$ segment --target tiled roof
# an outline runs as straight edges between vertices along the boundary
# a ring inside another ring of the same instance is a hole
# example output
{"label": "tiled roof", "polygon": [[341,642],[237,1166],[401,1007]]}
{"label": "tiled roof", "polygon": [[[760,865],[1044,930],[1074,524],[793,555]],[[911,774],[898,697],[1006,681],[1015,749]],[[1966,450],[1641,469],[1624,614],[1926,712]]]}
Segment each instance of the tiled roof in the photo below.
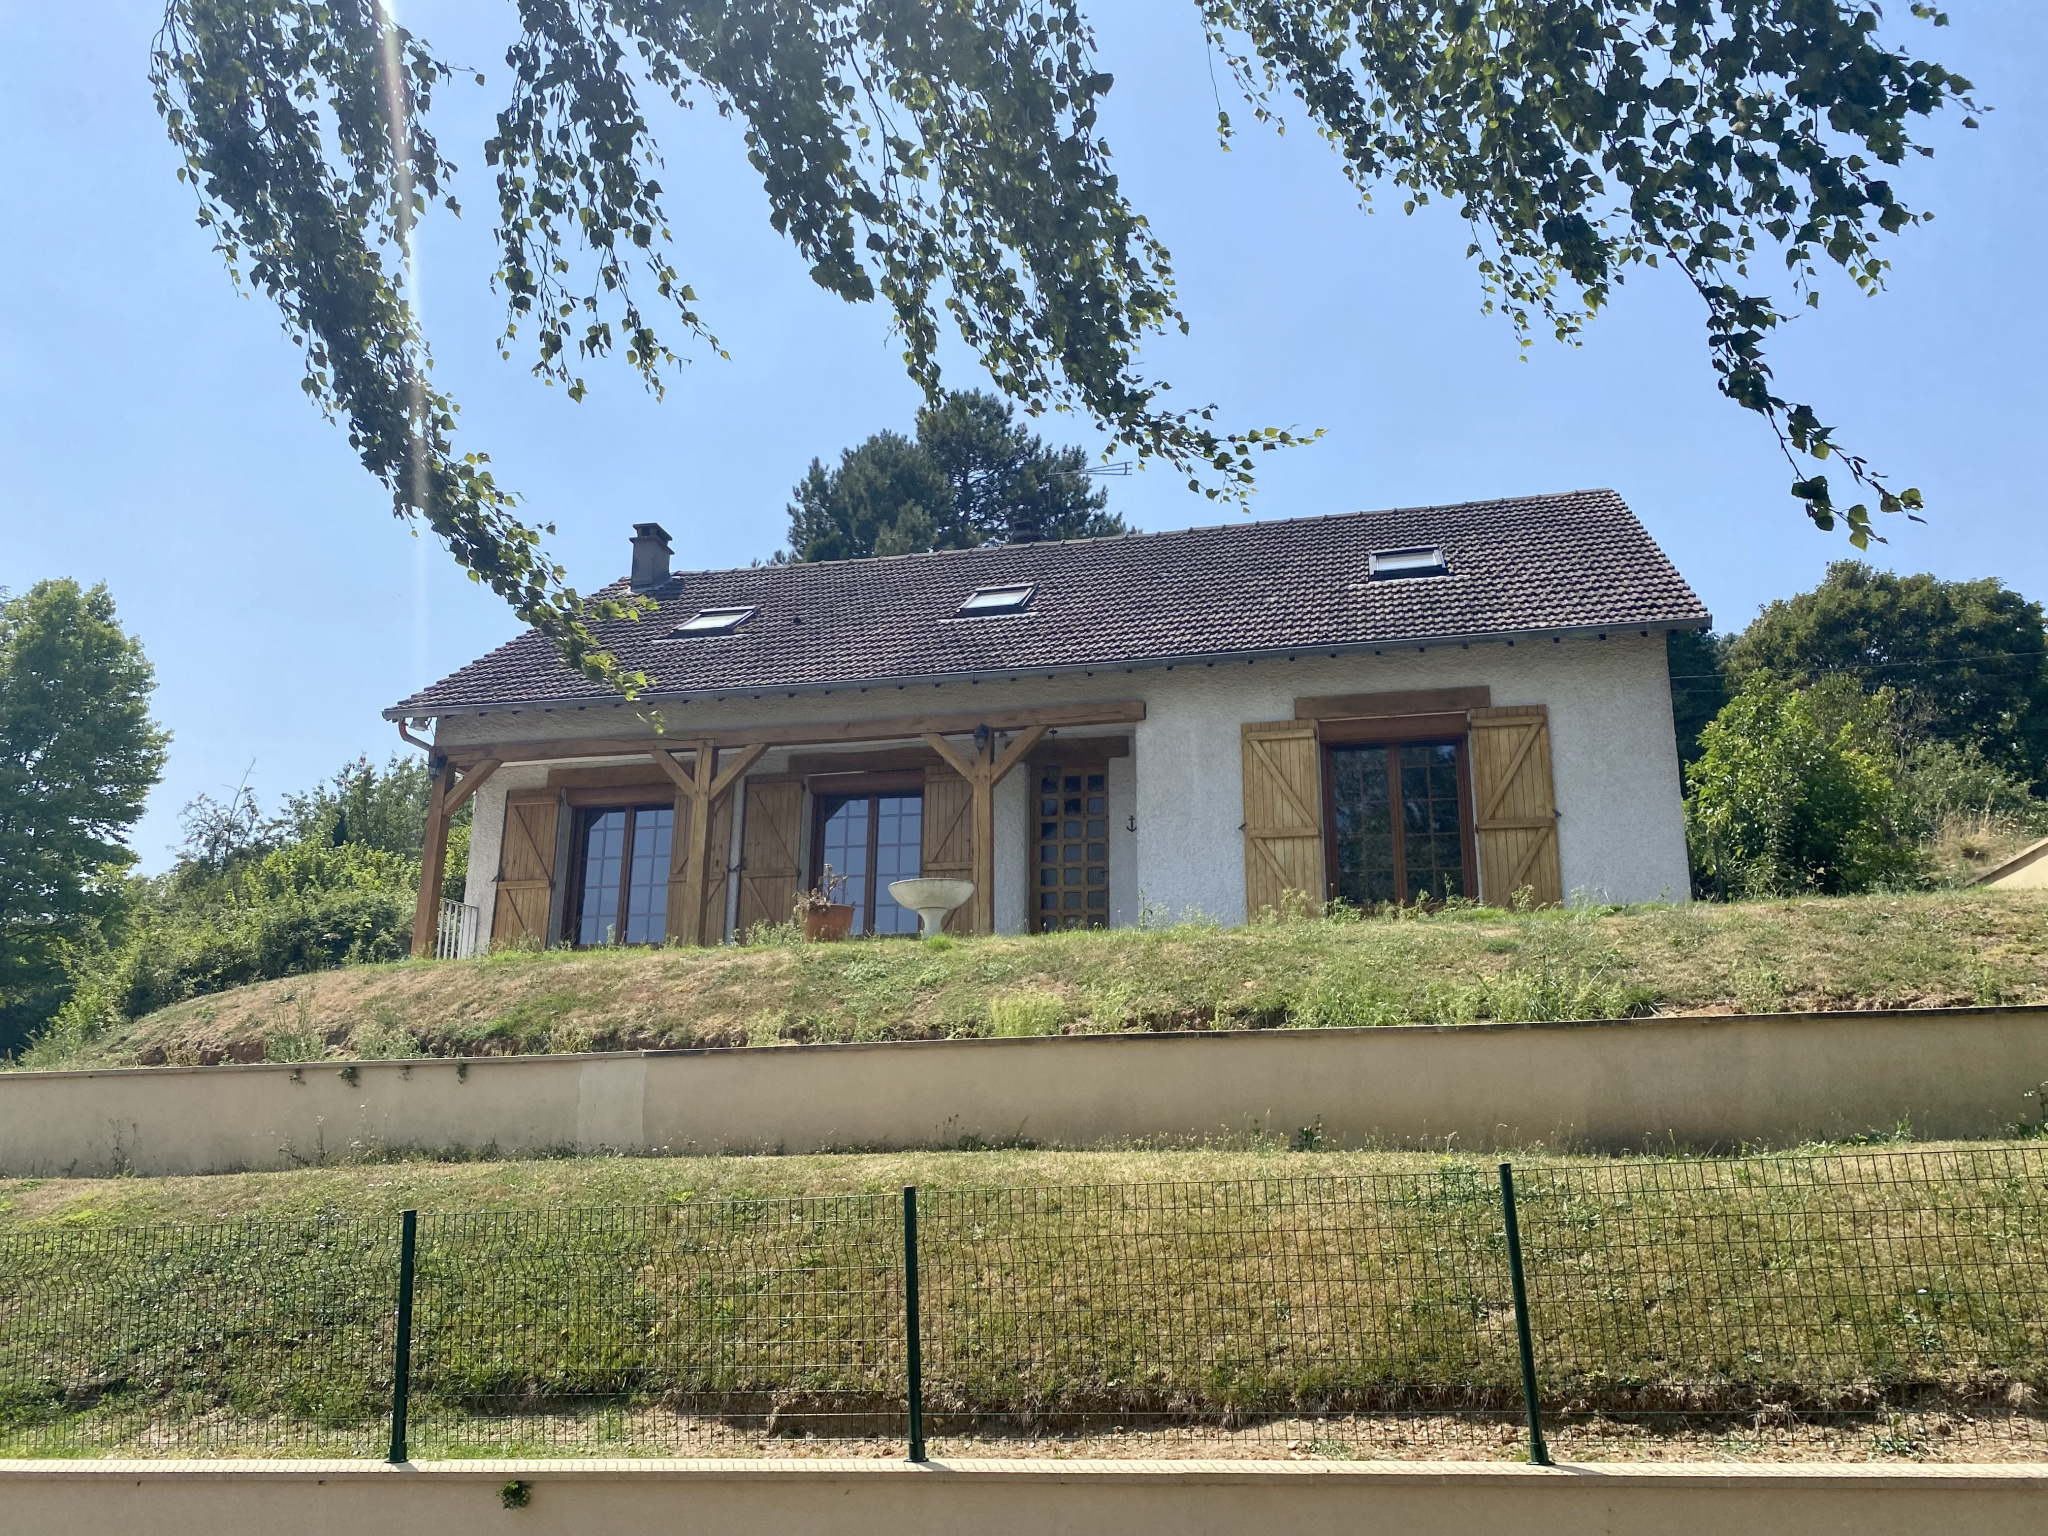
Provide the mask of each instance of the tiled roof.
{"label": "tiled roof", "polygon": [[[662,608],[639,621],[599,625],[600,637],[626,667],[647,673],[658,696],[819,688],[873,681],[992,675],[1216,657],[1607,628],[1704,626],[1708,612],[1617,494],[1595,490],[1503,500],[1230,525],[1103,539],[1000,546],[884,558],[678,574],[653,592]],[[385,712],[395,719],[505,706],[594,701],[612,698],[563,663],[548,641],[530,631]],[[1369,553],[1418,544],[1442,547],[1449,573],[1441,576],[1368,580]],[[956,608],[976,587],[1036,583],[1027,612],[956,621]],[[712,607],[754,607],[755,613],[735,634],[666,639],[677,623]]]}

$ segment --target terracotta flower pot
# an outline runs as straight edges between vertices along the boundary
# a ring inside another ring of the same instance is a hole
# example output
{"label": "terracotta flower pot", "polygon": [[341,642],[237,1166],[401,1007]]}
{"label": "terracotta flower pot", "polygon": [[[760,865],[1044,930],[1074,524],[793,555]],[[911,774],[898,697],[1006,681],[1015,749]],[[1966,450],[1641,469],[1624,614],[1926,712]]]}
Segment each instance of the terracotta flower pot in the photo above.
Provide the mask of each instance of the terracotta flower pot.
{"label": "terracotta flower pot", "polygon": [[806,909],[802,914],[804,936],[807,942],[822,942],[843,940],[849,937],[855,909],[852,904],[841,904],[818,909]]}

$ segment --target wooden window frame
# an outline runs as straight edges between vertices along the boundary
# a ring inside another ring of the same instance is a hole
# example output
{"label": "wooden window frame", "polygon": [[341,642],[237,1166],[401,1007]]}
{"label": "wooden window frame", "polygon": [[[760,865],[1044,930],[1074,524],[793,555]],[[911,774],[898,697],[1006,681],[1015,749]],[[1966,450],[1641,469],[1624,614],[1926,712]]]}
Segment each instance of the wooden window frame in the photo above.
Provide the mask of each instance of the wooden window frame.
{"label": "wooden window frame", "polygon": [[1491,706],[1491,687],[1484,686],[1405,690],[1371,693],[1301,697],[1295,700],[1294,715],[1295,719],[1324,721],[1458,713]]}
{"label": "wooden window frame", "polygon": [[920,802],[919,873],[923,866],[923,805],[925,782],[921,773],[893,773],[852,776],[836,781],[830,776],[811,786],[810,839],[807,862],[809,873],[807,889],[815,889],[822,879],[826,802],[865,799],[869,802],[864,900],[861,905],[870,926],[853,934],[854,938],[875,936],[872,923],[878,905],[876,893],[879,833],[879,798],[917,798]]}
{"label": "wooden window frame", "polygon": [[610,787],[570,788],[562,792],[569,808],[574,811],[626,808],[653,808],[674,803],[676,788],[672,781],[639,781],[631,784]]}
{"label": "wooden window frame", "polygon": [[[561,943],[574,949],[603,948],[603,943],[587,945],[580,941],[582,903],[585,895],[590,821],[613,810],[625,810],[626,818],[618,897],[617,931],[623,931],[631,915],[629,901],[632,881],[637,813],[641,811],[669,811],[673,816],[674,800],[650,801],[644,793],[631,801],[614,798],[620,791],[611,791],[589,800],[572,791],[570,797],[571,877],[563,910]],[[669,870],[664,866],[659,883],[666,888],[669,882]],[[629,947],[659,947],[663,940],[655,940]]]}
{"label": "wooden window frame", "polygon": [[1463,712],[1396,717],[1348,719],[1318,723],[1317,735],[1319,746],[1397,744],[1407,742],[1442,741],[1456,738],[1462,742],[1469,734],[1469,717]]}
{"label": "wooden window frame", "polygon": [[[1336,900],[1340,895],[1333,751],[1354,746],[1384,746],[1394,749],[1389,758],[1395,890],[1406,889],[1405,841],[1402,834],[1398,749],[1404,745],[1420,746],[1454,742],[1458,748],[1457,773],[1461,856],[1465,878],[1463,899],[1477,900],[1479,883],[1470,733],[1466,715],[1415,716],[1325,724],[1318,732],[1324,852],[1325,900]],[[1455,722],[1443,730],[1417,729],[1418,725]]]}

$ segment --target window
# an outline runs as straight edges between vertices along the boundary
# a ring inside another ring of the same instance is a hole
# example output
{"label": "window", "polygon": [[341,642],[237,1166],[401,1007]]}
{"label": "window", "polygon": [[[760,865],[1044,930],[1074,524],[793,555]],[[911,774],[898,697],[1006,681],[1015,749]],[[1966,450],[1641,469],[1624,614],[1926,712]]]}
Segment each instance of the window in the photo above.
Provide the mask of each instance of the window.
{"label": "window", "polygon": [[1462,740],[1337,744],[1327,750],[1328,850],[1331,896],[1362,907],[1388,903],[1436,902],[1473,893],[1470,807],[1465,746]]}
{"label": "window", "polygon": [[1446,574],[1447,566],[1440,547],[1431,546],[1379,551],[1369,554],[1369,574],[1372,579],[1390,579]]}
{"label": "window", "polygon": [[919,876],[922,858],[922,796],[914,792],[818,796],[813,882],[822,876],[824,865],[848,879],[842,899],[854,905],[853,934],[914,934],[919,930],[916,913],[899,905],[888,892],[889,882]]}
{"label": "window", "polygon": [[1028,607],[1035,593],[1035,584],[1021,584],[977,589],[959,607],[956,616],[969,617],[1020,612]]}
{"label": "window", "polygon": [[1031,932],[1109,926],[1107,773],[1099,767],[1050,764],[1037,769],[1036,831]]}
{"label": "window", "polygon": [[676,638],[691,635],[731,634],[756,612],[756,608],[744,607],[712,608],[701,610],[671,631],[668,638]]}
{"label": "window", "polygon": [[673,805],[586,810],[578,813],[575,849],[578,865],[574,890],[578,897],[568,918],[569,936],[577,946],[616,944],[659,944],[665,936],[674,818]]}

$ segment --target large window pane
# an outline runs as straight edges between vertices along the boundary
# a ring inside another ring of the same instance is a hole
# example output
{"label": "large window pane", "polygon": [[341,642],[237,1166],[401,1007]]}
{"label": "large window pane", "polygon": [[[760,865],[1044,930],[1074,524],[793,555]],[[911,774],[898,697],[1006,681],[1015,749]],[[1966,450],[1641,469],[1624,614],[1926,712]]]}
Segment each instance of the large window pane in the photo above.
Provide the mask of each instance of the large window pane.
{"label": "large window pane", "polygon": [[1344,901],[1363,907],[1395,899],[1395,857],[1390,792],[1390,749],[1384,746],[1352,746],[1332,749],[1331,757],[1336,865],[1335,894]]}
{"label": "large window pane", "polygon": [[1407,901],[1437,901],[1466,894],[1457,775],[1459,745],[1451,742],[1405,743],[1398,748],[1403,795],[1404,861],[1403,899]]}
{"label": "large window pane", "polygon": [[582,946],[614,943],[618,936],[619,904],[624,857],[627,811],[614,809],[591,817],[586,827],[578,941]]}
{"label": "large window pane", "polygon": [[819,863],[830,866],[834,873],[848,877],[844,892],[839,899],[856,907],[851,927],[855,933],[866,932],[870,796],[827,799],[825,803]]}
{"label": "large window pane", "polygon": [[1442,900],[1467,893],[1458,742],[1420,742],[1333,747],[1329,754],[1333,810],[1334,894],[1357,905]]}
{"label": "large window pane", "polygon": [[668,886],[673,830],[673,807],[638,809],[634,815],[631,870],[628,885],[625,943],[632,944],[657,944],[665,938]]}
{"label": "large window pane", "polygon": [[922,804],[921,795],[879,796],[874,804],[875,832],[875,864],[873,878],[873,922],[868,932],[916,934],[919,924],[915,912],[900,906],[886,889],[891,881],[915,877],[920,873],[922,852]]}

